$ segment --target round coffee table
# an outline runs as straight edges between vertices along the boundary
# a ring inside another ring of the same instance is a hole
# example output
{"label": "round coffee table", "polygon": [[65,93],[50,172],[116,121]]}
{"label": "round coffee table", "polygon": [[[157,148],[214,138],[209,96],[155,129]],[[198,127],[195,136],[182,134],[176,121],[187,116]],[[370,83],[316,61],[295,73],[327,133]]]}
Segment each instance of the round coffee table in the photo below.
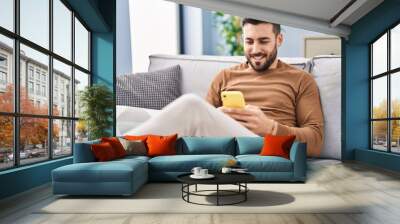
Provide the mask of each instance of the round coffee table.
{"label": "round coffee table", "polygon": [[[191,173],[186,174],[178,175],[177,180],[182,183],[182,199],[187,202],[190,203],[202,205],[217,205],[217,206],[238,204],[247,200],[247,193],[249,190],[246,184],[255,180],[255,178],[253,175],[246,173],[231,173],[225,174],[219,173],[213,174],[215,177],[211,179],[194,179],[190,177]],[[209,204],[197,203],[190,200],[190,196],[216,197],[216,204]],[[239,200],[229,203],[220,203],[221,197],[231,197],[234,196],[241,196]],[[198,190],[196,185],[216,185],[216,190]],[[220,185],[234,185],[238,186],[237,190],[228,190],[220,189]],[[190,191],[190,186],[194,186],[192,185],[196,186],[194,191]],[[215,194],[206,194],[204,193],[215,192]]]}

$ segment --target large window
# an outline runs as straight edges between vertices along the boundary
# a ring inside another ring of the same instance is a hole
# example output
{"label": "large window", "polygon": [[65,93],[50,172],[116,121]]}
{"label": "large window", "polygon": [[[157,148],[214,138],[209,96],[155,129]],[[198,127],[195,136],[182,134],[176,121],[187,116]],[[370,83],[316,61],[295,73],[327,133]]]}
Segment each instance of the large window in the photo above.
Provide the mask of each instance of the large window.
{"label": "large window", "polygon": [[390,29],[382,35],[370,45],[371,59],[371,75],[370,79],[371,85],[371,149],[395,153],[400,153],[400,89],[398,88],[400,85],[400,24]]}
{"label": "large window", "polygon": [[87,27],[63,0],[0,0],[0,7],[0,165],[0,170],[8,169],[20,166],[72,155],[74,141],[87,139],[87,133],[85,125],[79,123],[79,93],[82,89],[90,84],[90,32]]}

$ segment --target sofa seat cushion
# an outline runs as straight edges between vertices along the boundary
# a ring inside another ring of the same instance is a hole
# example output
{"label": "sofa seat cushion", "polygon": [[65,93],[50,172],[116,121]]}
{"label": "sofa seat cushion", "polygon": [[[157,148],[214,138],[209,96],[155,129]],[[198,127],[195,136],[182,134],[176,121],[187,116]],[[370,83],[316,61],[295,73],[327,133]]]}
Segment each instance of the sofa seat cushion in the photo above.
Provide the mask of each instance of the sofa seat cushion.
{"label": "sofa seat cushion", "polygon": [[232,155],[212,154],[204,154],[202,155],[183,155],[165,156],[161,156],[155,157],[149,160],[149,170],[153,172],[155,171],[172,172],[170,171],[179,172],[190,172],[193,167],[200,167],[208,169],[213,172],[219,171],[227,162],[227,161],[231,159],[236,159]]}
{"label": "sofa seat cushion", "polygon": [[238,159],[239,165],[243,168],[247,168],[249,172],[292,172],[293,170],[293,165],[291,161],[282,157],[272,156],[264,156],[256,155],[252,154],[254,155],[240,155],[236,156],[237,161]]}
{"label": "sofa seat cushion", "polygon": [[118,161],[124,161],[129,162],[137,160],[140,161],[146,162],[151,158],[147,156],[129,155],[131,156],[127,156],[113,161],[113,162]]}
{"label": "sofa seat cushion", "polygon": [[[104,162],[100,162],[80,163],[72,164],[57,168],[52,173],[53,177],[53,181],[62,182],[132,182],[132,177],[141,172],[147,172],[147,165],[146,161],[138,159],[123,159],[119,160]],[[144,173],[143,175],[148,175]]]}

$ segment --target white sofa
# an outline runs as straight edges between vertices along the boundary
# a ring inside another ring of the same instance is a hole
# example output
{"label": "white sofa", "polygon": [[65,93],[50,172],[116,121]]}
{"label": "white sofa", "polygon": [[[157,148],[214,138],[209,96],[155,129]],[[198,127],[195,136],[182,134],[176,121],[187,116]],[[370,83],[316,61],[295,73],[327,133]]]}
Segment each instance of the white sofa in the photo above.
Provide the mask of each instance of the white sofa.
{"label": "white sofa", "polygon": [[[312,74],[318,84],[323,108],[325,125],[324,129],[325,133],[324,145],[321,156],[325,158],[341,159],[341,56],[318,56],[310,59],[304,58],[279,58],[285,62],[291,64]],[[202,56],[180,55],[151,55],[148,71],[155,71],[179,64],[181,69],[181,94],[193,93],[204,98],[211,82],[214,76],[221,70],[245,61],[245,58],[240,56]],[[123,135],[125,131],[140,124],[159,112],[160,111],[151,109],[123,106],[117,106],[117,135]]]}

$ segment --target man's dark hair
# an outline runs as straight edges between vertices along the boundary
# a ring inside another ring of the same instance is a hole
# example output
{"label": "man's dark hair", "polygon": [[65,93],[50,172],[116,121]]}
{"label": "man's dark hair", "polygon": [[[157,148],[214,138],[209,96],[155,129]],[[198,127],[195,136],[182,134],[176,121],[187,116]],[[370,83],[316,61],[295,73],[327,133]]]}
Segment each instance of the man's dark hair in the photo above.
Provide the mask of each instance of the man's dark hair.
{"label": "man's dark hair", "polygon": [[273,23],[265,21],[258,20],[250,18],[244,18],[242,21],[242,27],[246,24],[248,24],[257,25],[262,23],[271,24],[273,25],[273,33],[274,31],[275,35],[277,35],[281,32],[281,28],[280,24]]}

